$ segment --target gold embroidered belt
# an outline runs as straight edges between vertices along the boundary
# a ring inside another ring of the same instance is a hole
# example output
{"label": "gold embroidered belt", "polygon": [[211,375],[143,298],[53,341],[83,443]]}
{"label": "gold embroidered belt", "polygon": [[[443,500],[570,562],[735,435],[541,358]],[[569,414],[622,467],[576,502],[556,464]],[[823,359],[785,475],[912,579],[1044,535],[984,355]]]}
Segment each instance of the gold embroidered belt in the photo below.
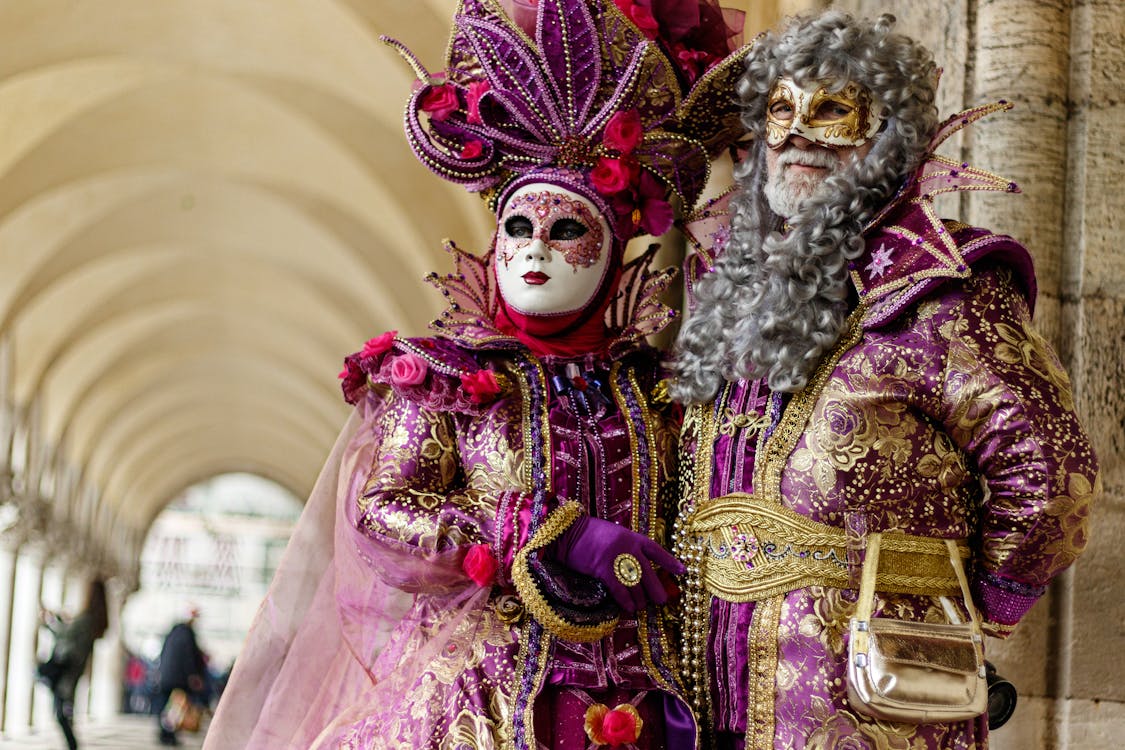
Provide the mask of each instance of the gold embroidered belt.
{"label": "gold embroidered belt", "polygon": [[[784,507],[742,492],[703,501],[690,518],[684,537],[699,567],[703,586],[714,595],[732,602],[757,601],[809,586],[857,588],[862,560],[853,558],[849,565],[847,535],[843,529],[819,523]],[[884,533],[875,586],[876,591],[941,596],[959,594],[961,589],[944,540],[890,532]],[[957,547],[962,559],[970,556],[968,546],[959,539]]]}

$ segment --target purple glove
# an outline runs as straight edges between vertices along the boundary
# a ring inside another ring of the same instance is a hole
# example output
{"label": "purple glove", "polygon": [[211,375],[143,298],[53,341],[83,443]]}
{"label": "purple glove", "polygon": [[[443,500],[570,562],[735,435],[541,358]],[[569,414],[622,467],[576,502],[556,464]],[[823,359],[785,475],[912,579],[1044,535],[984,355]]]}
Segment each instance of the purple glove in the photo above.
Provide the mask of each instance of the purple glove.
{"label": "purple glove", "polygon": [[[595,577],[604,583],[619,606],[628,613],[643,609],[651,603],[661,605],[667,601],[668,594],[653,565],[676,575],[684,573],[684,566],[658,543],[646,536],[611,522],[587,516],[577,519],[548,549],[552,557],[575,572]],[[632,586],[625,585],[615,571],[615,563],[621,554],[631,555],[640,566],[640,581]]]}

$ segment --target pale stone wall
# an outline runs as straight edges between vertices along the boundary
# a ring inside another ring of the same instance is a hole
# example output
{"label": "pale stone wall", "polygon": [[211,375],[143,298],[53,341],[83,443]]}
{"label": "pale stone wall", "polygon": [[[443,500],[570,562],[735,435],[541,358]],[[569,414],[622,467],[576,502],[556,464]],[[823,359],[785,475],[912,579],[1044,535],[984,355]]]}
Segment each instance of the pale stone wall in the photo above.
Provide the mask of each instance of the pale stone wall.
{"label": "pale stone wall", "polygon": [[1012,100],[1017,108],[970,127],[961,142],[951,141],[942,150],[1017,181],[1022,195],[965,196],[958,206],[942,207],[969,222],[1013,235],[1028,246],[1036,261],[1039,285],[1037,325],[1052,340],[1073,379],[1078,407],[1101,459],[1104,492],[1092,515],[1090,548],[1076,567],[1061,578],[1007,642],[990,642],[990,657],[1020,689],[1021,703],[1013,722],[993,735],[993,749],[1065,748],[1096,750],[1120,747],[1125,731],[1125,600],[1120,589],[1123,556],[1118,541],[1125,533],[1125,429],[1125,259],[1115,235],[1125,204],[1120,187],[1125,179],[1125,108],[1119,92],[1125,69],[1125,5],[1117,0],[1070,2],[1058,0],[846,0],[833,5],[867,16],[889,11],[899,18],[899,29],[928,45],[944,70],[939,99],[943,114],[998,99]]}

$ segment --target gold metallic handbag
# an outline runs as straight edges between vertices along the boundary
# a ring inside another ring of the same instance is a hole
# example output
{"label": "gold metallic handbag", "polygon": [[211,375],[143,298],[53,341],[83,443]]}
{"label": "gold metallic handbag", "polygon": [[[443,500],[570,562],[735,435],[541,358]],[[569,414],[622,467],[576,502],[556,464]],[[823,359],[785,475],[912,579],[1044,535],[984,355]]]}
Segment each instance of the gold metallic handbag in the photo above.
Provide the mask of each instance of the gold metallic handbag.
{"label": "gold metallic handbag", "polygon": [[984,713],[987,706],[986,671],[979,617],[973,604],[960,554],[955,540],[945,540],[971,622],[943,624],[902,620],[886,617],[871,618],[882,533],[872,533],[867,536],[866,554],[856,614],[851,620],[847,672],[848,702],[857,712],[880,719],[910,723],[956,722],[974,718]]}

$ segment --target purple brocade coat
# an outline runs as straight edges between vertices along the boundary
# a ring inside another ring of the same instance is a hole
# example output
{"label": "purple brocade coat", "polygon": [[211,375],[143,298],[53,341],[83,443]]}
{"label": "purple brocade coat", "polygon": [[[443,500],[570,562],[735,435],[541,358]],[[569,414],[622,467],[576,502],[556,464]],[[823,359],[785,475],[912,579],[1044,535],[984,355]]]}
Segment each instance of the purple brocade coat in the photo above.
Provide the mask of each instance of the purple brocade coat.
{"label": "purple brocade coat", "polygon": [[[655,606],[632,616],[619,612],[600,583],[568,571],[537,551],[529,555],[524,573],[512,561],[536,546],[562,515],[565,502],[663,541],[675,512],[674,497],[679,415],[664,394],[657,352],[641,342],[646,330],[630,327],[606,355],[560,360],[534,358],[521,344],[481,324],[479,314],[470,324],[462,317],[447,338],[389,339],[348,358],[343,385],[348,400],[379,416],[372,426],[373,451],[347,515],[369,569],[355,572],[412,595],[370,671],[381,698],[334,734],[338,746],[350,748],[587,749],[586,711],[590,706],[631,704],[642,721],[637,741],[620,746],[639,750],[696,747],[696,724],[680,691],[665,611]],[[486,550],[499,565],[494,577],[476,583],[467,556]],[[620,616],[602,637],[583,635],[582,628],[600,626]],[[625,278],[652,282],[654,278],[629,267]],[[651,311],[648,291],[631,312]],[[666,274],[648,289],[653,299],[663,290]],[[480,389],[482,381],[496,384],[499,393]],[[462,253],[460,263],[478,263]]]}
{"label": "purple brocade coat", "polygon": [[[987,720],[916,725],[878,721],[858,713],[848,703],[845,679],[849,618],[854,614],[864,533],[875,531],[970,540],[970,585],[986,634],[1004,637],[1045,590],[1051,579],[1076,560],[1086,544],[1086,522],[1097,485],[1096,459],[1075,414],[1070,383],[1055,354],[1029,321],[1035,285],[1027,252],[1011,239],[936,218],[928,200],[901,202],[866,234],[866,255],[853,265],[852,279],[859,304],[837,349],[827,356],[805,390],[790,397],[769,393],[763,382],[729,382],[712,404],[690,410],[683,429],[685,451],[694,459],[692,497],[682,519],[688,561],[705,569],[695,593],[688,587],[685,644],[699,656],[692,670],[700,723],[719,733],[745,734],[746,749],[921,750],[987,748]],[[691,514],[703,503],[733,493],[753,494],[755,502],[773,503],[848,534],[848,554],[834,559],[852,582],[829,586],[797,580],[749,601],[730,595],[765,557],[779,569],[800,570],[813,550],[765,543],[739,528],[728,547],[693,539]],[[940,622],[949,619],[938,596],[877,593],[875,615]]]}

